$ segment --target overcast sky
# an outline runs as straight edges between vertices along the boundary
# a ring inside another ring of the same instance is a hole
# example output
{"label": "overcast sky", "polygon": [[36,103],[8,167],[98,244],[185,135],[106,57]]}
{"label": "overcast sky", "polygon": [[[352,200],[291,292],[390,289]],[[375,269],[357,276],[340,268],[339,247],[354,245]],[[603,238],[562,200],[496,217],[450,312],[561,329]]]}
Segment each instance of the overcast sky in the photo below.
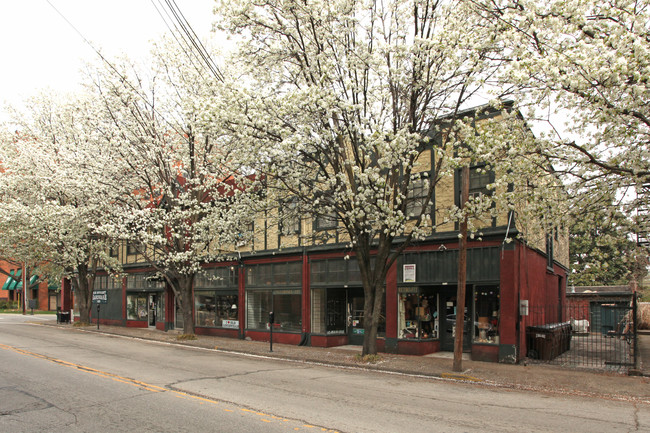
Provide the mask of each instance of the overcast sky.
{"label": "overcast sky", "polygon": [[[76,31],[104,53],[110,56],[125,53],[134,58],[147,53],[150,40],[159,38],[168,29],[154,5],[162,11],[163,0],[3,0],[0,3],[0,34],[2,57],[0,72],[0,112],[6,101],[14,104],[46,87],[64,91],[74,90],[79,80],[79,72],[85,61],[96,61],[98,56]],[[174,0],[201,39],[209,37],[213,19],[212,10],[215,0]]]}

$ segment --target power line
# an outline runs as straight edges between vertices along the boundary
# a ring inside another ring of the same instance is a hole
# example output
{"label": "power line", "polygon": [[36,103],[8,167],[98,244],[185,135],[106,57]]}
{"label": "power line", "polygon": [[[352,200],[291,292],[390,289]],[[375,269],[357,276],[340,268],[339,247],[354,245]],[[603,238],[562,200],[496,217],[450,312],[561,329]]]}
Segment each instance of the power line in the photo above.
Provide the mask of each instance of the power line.
{"label": "power line", "polygon": [[[177,43],[183,52],[188,58],[190,62],[199,75],[203,78],[203,72],[201,67],[197,66],[196,61],[201,62],[194,53],[186,48],[187,42],[185,44],[181,41],[177,35],[179,33],[184,42],[183,34],[179,31],[176,25],[172,22],[172,24],[178,31],[174,31],[168,20],[173,21],[168,12],[161,4],[162,11],[158,7],[154,1],[155,0],[151,0],[153,7],[155,8],[168,30],[171,35]],[[168,19],[164,18],[166,14]]]}
{"label": "power line", "polygon": [[[174,0],[164,0],[164,5],[162,0],[157,1],[170,19],[173,19],[176,30],[192,53],[200,58],[199,61],[205,65],[213,76],[219,81],[223,81],[223,75],[213,60],[205,47],[198,37],[190,24]],[[186,49],[181,43],[173,31],[156,6],[153,0],[151,0],[154,6],[178,43],[191,60],[191,58]]]}
{"label": "power line", "polygon": [[182,136],[184,134],[180,131],[159,112],[147,99],[144,95],[140,93],[139,89],[135,88],[125,76],[107,59],[101,53],[77,28],[67,17],[52,4],[50,0],[46,0],[47,2],[59,15],[82,39],[99,57],[121,80],[143,100],[145,104],[151,108],[156,114],[178,134]]}

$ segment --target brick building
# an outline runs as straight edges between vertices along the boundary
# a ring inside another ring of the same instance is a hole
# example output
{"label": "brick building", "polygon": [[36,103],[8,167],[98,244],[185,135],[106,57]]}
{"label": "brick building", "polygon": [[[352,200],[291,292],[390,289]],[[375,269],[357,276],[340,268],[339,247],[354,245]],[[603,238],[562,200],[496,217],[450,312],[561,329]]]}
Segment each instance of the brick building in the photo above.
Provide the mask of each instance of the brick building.
{"label": "brick building", "polygon": [[[458,250],[458,228],[454,223],[440,224],[422,240],[408,247],[387,274],[378,342],[379,351],[407,354],[423,354],[441,351],[453,351],[456,315],[461,308],[465,314],[465,349],[473,359],[516,363],[526,352],[526,329],[528,317],[520,306],[548,308],[544,323],[565,321],[557,307],[565,304],[568,258],[568,235],[559,229],[550,234],[539,230],[525,241],[517,239],[520,223],[509,213],[485,219],[480,240],[469,241],[467,256],[467,292],[465,306],[456,302]],[[207,264],[204,275],[197,277],[194,286],[194,313],[197,334],[268,341],[272,325],[276,342],[327,347],[361,343],[363,339],[363,290],[356,260],[349,248],[347,234],[339,222],[332,218],[313,218],[306,215],[280,224],[263,217],[256,221],[251,242],[238,246],[237,260]],[[172,291],[163,282],[151,279],[155,272],[146,266],[136,250],[125,243],[114,252],[123,264],[126,276],[116,280],[107,275],[97,276],[94,290],[107,290],[108,299],[101,311],[101,322],[123,326],[150,327],[163,331],[182,327],[182,314],[177,310]],[[435,222],[437,209],[451,206],[459,197],[459,174],[441,180],[434,191],[432,217]],[[470,168],[471,194],[486,193],[492,177],[477,165]],[[416,168],[422,173],[433,172],[433,147],[422,152]],[[272,310],[275,315],[275,324],[269,325],[268,314]],[[64,298],[69,292],[69,284],[64,282]]]}

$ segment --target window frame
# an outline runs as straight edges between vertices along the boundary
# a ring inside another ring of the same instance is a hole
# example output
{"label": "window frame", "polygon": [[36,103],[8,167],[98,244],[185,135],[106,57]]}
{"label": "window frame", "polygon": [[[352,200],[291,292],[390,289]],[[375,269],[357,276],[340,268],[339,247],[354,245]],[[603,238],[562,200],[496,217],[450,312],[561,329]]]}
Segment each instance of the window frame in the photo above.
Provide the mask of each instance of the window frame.
{"label": "window frame", "polygon": [[[279,228],[279,236],[286,236],[301,235],[301,214],[297,211],[298,207],[298,203],[297,199],[294,198],[285,200],[280,203]],[[291,209],[289,215],[285,214],[285,209]]]}
{"label": "window frame", "polygon": [[431,183],[431,177],[429,172],[418,173],[419,177],[411,179],[408,186],[407,186],[406,199],[405,215],[407,219],[418,219],[421,217],[420,210],[422,207],[422,200],[428,200],[428,203],[424,212],[425,215],[431,215],[433,210],[433,195],[435,194],[435,190],[433,190],[431,196],[428,196],[428,190],[431,186],[430,183],[426,189],[423,185],[427,179]]}
{"label": "window frame", "polygon": [[[319,214],[315,216],[314,221],[314,230],[317,231],[333,230],[337,229],[339,225],[339,221],[338,217],[335,212],[331,212],[326,214]],[[330,222],[326,225],[325,222]]]}

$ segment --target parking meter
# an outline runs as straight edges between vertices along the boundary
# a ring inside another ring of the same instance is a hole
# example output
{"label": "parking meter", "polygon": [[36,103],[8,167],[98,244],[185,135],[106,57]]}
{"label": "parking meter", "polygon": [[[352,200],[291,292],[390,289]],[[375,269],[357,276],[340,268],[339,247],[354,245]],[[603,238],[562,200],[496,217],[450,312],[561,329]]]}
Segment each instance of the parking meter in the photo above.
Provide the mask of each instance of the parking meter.
{"label": "parking meter", "polygon": [[270,311],[272,312],[269,312],[269,319],[270,339],[270,352],[273,352],[273,337],[274,317],[274,312]]}

